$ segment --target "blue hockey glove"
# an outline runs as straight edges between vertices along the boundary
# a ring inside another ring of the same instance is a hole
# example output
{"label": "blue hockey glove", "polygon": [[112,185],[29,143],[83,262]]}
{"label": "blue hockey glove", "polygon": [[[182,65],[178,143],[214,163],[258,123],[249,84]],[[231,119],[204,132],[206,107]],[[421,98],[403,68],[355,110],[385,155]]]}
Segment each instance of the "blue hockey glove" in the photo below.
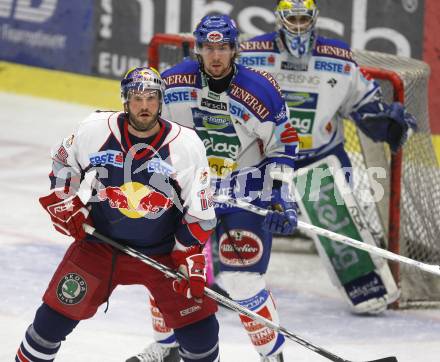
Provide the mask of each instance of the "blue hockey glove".
{"label": "blue hockey glove", "polygon": [[415,117],[405,110],[401,103],[396,102],[391,104],[386,113],[387,116],[394,121],[390,123],[388,130],[387,142],[393,152],[397,152],[400,147],[405,143],[413,131],[417,130],[417,125]]}
{"label": "blue hockey glove", "polygon": [[287,235],[293,233],[297,227],[297,206],[295,202],[288,199],[288,197],[282,197],[282,188],[274,188],[272,191],[272,196],[269,211],[265,217],[262,225],[264,229],[272,233]]}
{"label": "blue hockey glove", "polygon": [[417,130],[417,125],[415,117],[405,110],[404,106],[400,102],[395,102],[389,105],[385,104],[380,101],[374,101],[363,106],[351,115],[358,127],[369,137],[376,142],[388,142],[392,152],[397,152],[401,146],[405,143],[413,131]]}

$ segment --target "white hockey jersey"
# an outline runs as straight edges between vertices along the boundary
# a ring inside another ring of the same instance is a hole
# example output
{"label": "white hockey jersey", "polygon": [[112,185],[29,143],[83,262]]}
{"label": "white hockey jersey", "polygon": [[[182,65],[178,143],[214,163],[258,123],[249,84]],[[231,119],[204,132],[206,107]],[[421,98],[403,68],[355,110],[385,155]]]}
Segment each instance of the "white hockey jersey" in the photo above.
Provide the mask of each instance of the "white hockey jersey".
{"label": "white hockey jersey", "polygon": [[[185,246],[196,244],[205,238],[203,234],[215,226],[215,214],[211,199],[209,170],[204,146],[194,131],[163,119],[159,120],[161,128],[158,134],[151,138],[150,142],[132,144],[132,139],[128,132],[128,121],[124,112],[98,112],[93,113],[80,124],[77,131],[57,145],[52,151],[53,169],[51,176],[52,188],[62,189],[87,178],[86,174],[94,175],[93,182],[83,183],[79,192],[84,203],[88,203],[95,228],[100,232],[148,254],[161,254],[169,252],[174,248],[176,239]],[[84,200],[83,185],[91,189],[89,200]]]}
{"label": "white hockey jersey", "polygon": [[344,140],[342,119],[349,117],[351,112],[372,101],[380,90],[377,83],[366,78],[354,60],[352,52],[347,44],[341,41],[322,37],[317,38],[312,54],[306,62],[298,63],[285,48],[277,32],[273,32],[253,38],[241,44],[241,55],[239,61],[242,65],[253,67],[269,72],[275,79],[279,83],[288,106],[290,122],[297,130],[300,140],[299,159],[314,158],[329,151]]}

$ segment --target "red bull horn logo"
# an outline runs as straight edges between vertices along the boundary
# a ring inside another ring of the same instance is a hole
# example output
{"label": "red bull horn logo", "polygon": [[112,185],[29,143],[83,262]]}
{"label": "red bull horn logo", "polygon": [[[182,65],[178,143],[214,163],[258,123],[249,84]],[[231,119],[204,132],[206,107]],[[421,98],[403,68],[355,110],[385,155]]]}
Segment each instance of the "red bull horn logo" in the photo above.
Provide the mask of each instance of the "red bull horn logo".
{"label": "red bull horn logo", "polygon": [[162,211],[165,211],[173,206],[173,201],[160,191],[157,191],[138,182],[130,182],[120,186],[110,186],[98,191],[97,196],[99,200],[103,202],[108,201],[110,207],[118,209],[121,213],[130,218],[138,218],[143,217],[149,214],[156,214]]}

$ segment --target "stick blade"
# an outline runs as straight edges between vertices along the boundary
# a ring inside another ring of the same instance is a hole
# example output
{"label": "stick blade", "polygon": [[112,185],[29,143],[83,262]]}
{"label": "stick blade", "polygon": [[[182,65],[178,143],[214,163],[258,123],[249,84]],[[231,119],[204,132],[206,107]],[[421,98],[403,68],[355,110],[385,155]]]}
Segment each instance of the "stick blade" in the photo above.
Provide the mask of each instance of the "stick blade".
{"label": "stick blade", "polygon": [[389,356],[391,357],[387,357],[379,359],[367,361],[365,362],[398,362],[397,358],[393,356]]}

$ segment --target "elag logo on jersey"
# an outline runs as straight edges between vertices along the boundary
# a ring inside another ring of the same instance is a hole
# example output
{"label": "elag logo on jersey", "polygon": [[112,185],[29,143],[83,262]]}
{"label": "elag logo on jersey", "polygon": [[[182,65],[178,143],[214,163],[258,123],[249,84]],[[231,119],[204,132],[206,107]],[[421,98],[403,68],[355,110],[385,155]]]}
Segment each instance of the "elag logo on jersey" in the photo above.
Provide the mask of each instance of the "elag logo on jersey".
{"label": "elag logo on jersey", "polygon": [[207,40],[210,42],[215,42],[213,43],[221,42],[223,39],[223,34],[217,31],[212,31],[207,34]]}
{"label": "elag logo on jersey", "polygon": [[292,125],[297,131],[298,133],[303,134],[311,134],[312,132],[314,122],[315,118],[315,112],[307,111],[291,110],[290,113],[290,121]]}
{"label": "elag logo on jersey", "polygon": [[262,241],[257,235],[251,232],[242,230],[234,230],[234,229],[229,232],[233,240],[230,240],[227,234],[225,233],[221,236],[219,244],[221,262],[230,266],[239,266],[244,267],[256,264],[261,259],[263,252]]}
{"label": "elag logo on jersey", "polygon": [[204,107],[216,110],[227,111],[227,104],[223,102],[219,102],[205,98],[202,98],[201,102],[201,106]]}
{"label": "elag logo on jersey", "polygon": [[79,303],[85,296],[87,292],[87,284],[84,278],[78,274],[73,272],[65,275],[59,282],[56,290],[58,300],[62,303],[68,305],[74,305]]}

